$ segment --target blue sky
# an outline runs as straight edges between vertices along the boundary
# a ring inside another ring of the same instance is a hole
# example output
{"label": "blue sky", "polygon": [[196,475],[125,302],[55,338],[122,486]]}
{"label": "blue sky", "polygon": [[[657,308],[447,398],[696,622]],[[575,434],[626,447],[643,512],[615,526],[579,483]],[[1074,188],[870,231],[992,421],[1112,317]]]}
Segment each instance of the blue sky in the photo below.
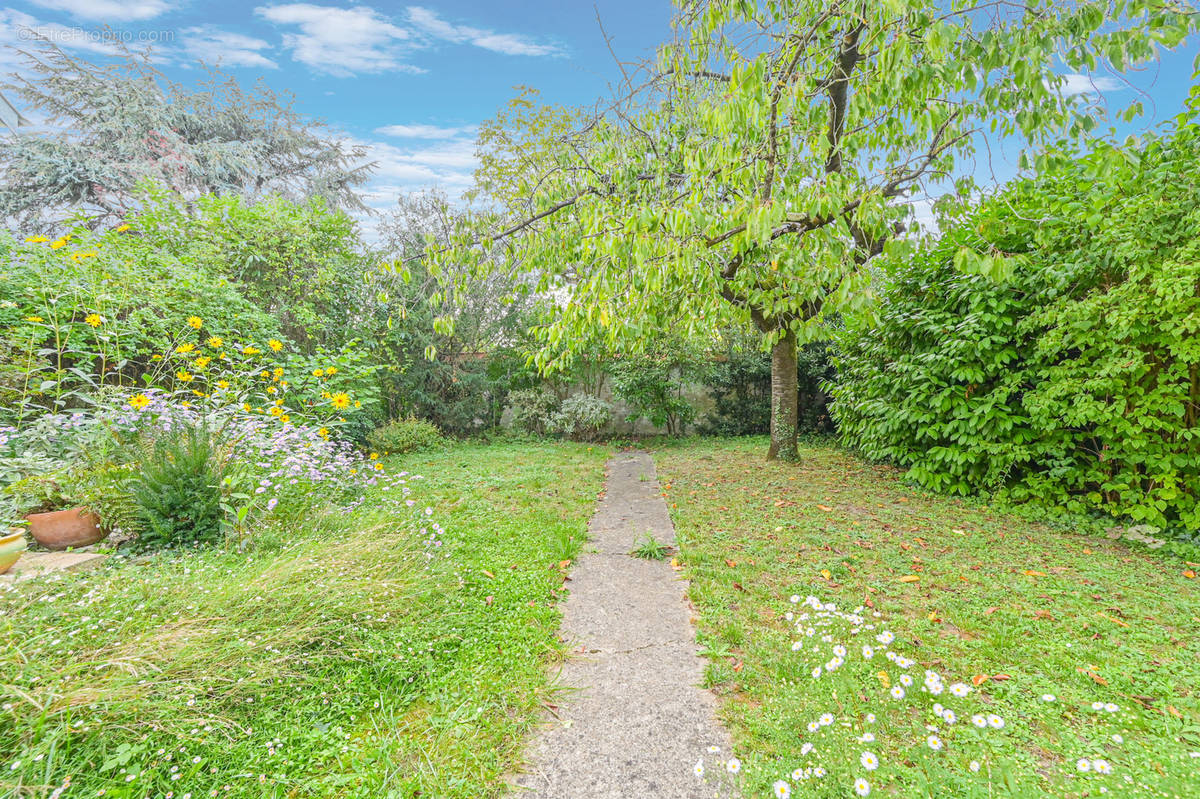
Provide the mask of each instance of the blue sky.
{"label": "blue sky", "polygon": [[[104,25],[135,47],[151,42],[160,67],[170,78],[186,82],[197,78],[196,59],[219,64],[246,85],[261,77],[273,88],[293,92],[300,111],[321,118],[353,140],[368,144],[381,167],[372,183],[371,204],[382,209],[394,204],[396,193],[438,184],[454,196],[467,186],[474,163],[473,128],[514,95],[516,85],[535,86],[548,101],[579,105],[601,96],[618,72],[597,22],[597,9],[617,53],[627,59],[647,57],[669,33],[670,0],[596,0],[596,8],[587,0],[428,0],[424,3],[248,0],[21,0],[4,5],[0,0],[2,43],[21,45],[20,28],[33,29],[86,58],[104,59]],[[11,53],[0,57],[0,69],[11,71],[15,63]]]}
{"label": "blue sky", "polygon": [[[351,2],[347,0],[242,0],[0,0],[0,45],[22,45],[23,30],[32,29],[83,56],[101,61],[110,50],[103,37],[117,34],[135,48],[150,43],[163,72],[185,83],[198,77],[197,60],[220,65],[247,85],[261,77],[273,88],[293,92],[300,112],[325,119],[340,135],[368,146],[380,168],[370,187],[370,204],[383,210],[393,204],[398,193],[437,184],[454,196],[468,186],[474,162],[473,129],[513,95],[515,85],[534,86],[547,101],[581,105],[595,100],[618,74],[596,18],[598,13],[619,57],[630,60],[646,57],[667,37],[672,10],[669,0],[569,0],[444,0]],[[1141,90],[1151,121],[1178,113],[1188,89],[1197,48],[1195,41],[1132,79],[1133,88],[1106,75],[1072,77],[1078,89],[1096,91],[1119,109]],[[0,70],[10,72],[17,63],[9,47],[0,52]],[[1001,178],[1012,170],[999,164]]]}

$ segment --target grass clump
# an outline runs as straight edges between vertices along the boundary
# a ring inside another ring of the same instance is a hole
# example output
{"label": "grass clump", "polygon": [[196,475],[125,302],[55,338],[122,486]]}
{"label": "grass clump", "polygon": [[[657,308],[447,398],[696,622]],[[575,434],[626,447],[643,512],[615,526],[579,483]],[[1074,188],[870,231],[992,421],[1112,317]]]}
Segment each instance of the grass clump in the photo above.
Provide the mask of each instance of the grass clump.
{"label": "grass clump", "polygon": [[402,454],[431,449],[442,445],[444,441],[441,431],[431,422],[410,416],[405,419],[393,420],[371,431],[367,436],[368,445],[377,453]]}
{"label": "grass clump", "polygon": [[634,556],[642,559],[659,561],[664,559],[671,552],[671,547],[666,544],[658,542],[651,533],[646,532],[637,542],[636,547],[629,553]]}

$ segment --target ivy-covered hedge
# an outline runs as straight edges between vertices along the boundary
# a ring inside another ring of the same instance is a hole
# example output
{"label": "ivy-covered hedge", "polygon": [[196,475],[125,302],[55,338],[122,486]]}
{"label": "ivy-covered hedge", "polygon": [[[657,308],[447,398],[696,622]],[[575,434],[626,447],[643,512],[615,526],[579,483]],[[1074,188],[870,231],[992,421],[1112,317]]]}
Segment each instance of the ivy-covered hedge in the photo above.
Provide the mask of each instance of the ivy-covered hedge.
{"label": "ivy-covered hedge", "polygon": [[1037,500],[1077,512],[1098,511],[1192,534],[1200,528],[1200,228],[1200,128],[1190,123],[1138,152],[1097,151],[1052,175],[1021,183],[988,200],[947,229],[940,240],[888,275],[875,324],[849,319],[842,349],[833,412],[846,442],[872,457],[907,467],[909,477],[928,488],[955,493],[999,490],[1015,501]]}

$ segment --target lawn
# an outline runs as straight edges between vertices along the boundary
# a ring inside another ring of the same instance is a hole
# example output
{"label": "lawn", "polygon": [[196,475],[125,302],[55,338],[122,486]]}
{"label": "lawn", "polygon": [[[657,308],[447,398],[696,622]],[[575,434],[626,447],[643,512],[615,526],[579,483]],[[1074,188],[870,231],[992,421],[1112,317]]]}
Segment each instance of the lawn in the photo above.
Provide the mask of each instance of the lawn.
{"label": "lawn", "polygon": [[502,776],[520,761],[522,744],[547,690],[547,664],[563,655],[556,634],[563,577],[559,564],[577,553],[603,477],[604,448],[550,443],[518,446],[466,446],[393,460],[388,469],[420,473],[411,497],[446,529],[436,547],[407,522],[403,503],[377,489],[351,514],[329,513],[296,524],[283,535],[267,532],[245,553],[203,550],[114,558],[100,571],[22,584],[0,598],[0,794],[18,796],[196,797],[476,797],[502,794]]}
{"label": "lawn", "polygon": [[[910,489],[892,468],[868,465],[831,445],[809,444],[798,467],[764,462],[765,440],[698,441],[654,453],[674,518],[702,643],[710,660],[706,680],[722,697],[722,713],[735,738],[749,797],[789,791],[805,796],[854,796],[856,789],[886,796],[1197,796],[1200,792],[1200,603],[1190,565],[1098,536],[1050,527],[970,501],[935,496]],[[719,756],[702,753],[712,774]]]}

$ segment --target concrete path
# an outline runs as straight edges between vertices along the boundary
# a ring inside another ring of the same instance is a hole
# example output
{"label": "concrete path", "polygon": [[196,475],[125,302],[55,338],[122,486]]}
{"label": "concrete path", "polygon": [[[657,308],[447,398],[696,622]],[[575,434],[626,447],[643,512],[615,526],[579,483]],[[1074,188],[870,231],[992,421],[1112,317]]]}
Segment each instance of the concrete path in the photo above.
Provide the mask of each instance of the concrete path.
{"label": "concrete path", "polygon": [[515,796],[550,799],[689,799],[713,796],[713,790],[695,777],[693,766],[702,756],[710,765],[716,762],[706,749],[715,744],[727,758],[731,749],[728,736],[715,719],[715,696],[699,687],[705,666],[696,646],[685,595],[686,585],[666,561],[641,560],[628,554],[648,532],[660,543],[674,544],[674,531],[649,454],[623,452],[609,461],[608,489],[589,525],[590,541],[571,573],[570,594],[564,606],[563,638],[574,645],[573,656],[561,669],[560,684],[580,690],[562,692],[559,706],[531,747],[527,772],[516,779]]}

